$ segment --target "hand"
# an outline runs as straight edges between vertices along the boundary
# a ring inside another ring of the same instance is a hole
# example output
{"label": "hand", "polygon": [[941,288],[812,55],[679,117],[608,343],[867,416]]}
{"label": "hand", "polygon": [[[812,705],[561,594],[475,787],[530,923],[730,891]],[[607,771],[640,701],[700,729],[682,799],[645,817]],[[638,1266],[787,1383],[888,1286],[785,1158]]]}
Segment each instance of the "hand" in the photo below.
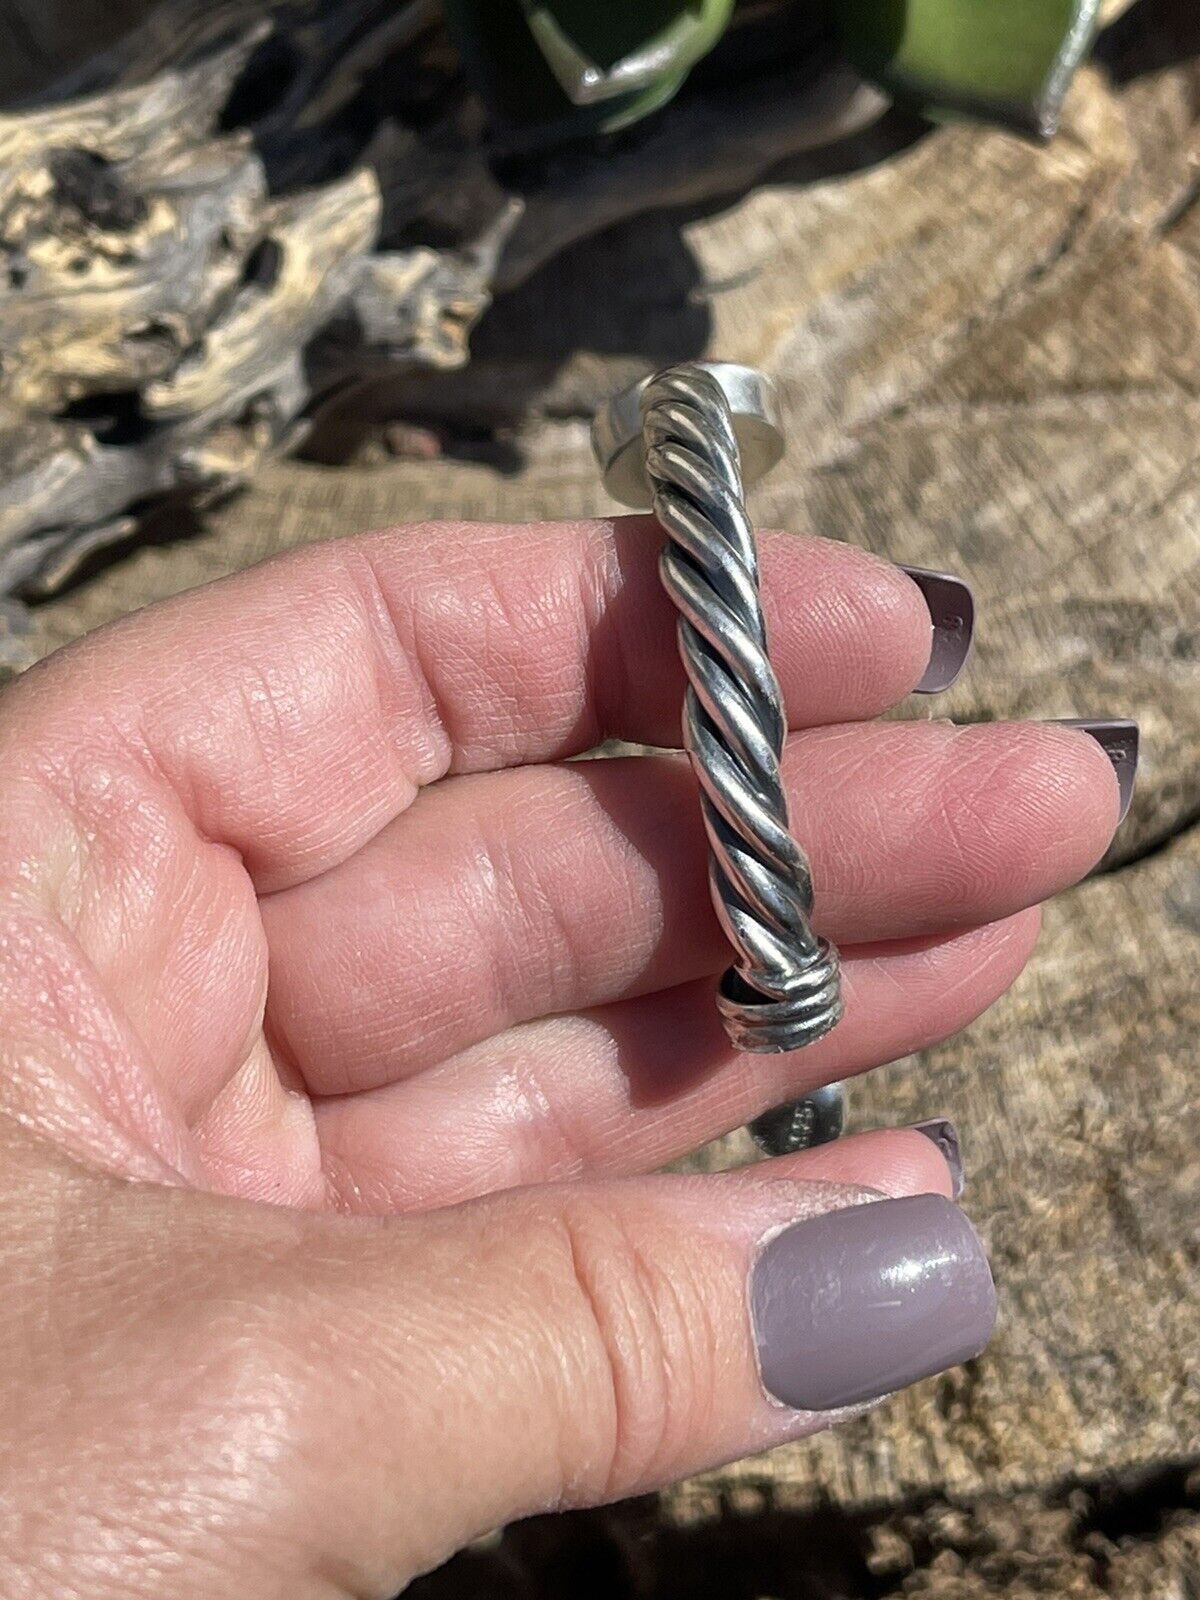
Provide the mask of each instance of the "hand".
{"label": "hand", "polygon": [[936,1145],[916,1131],[879,1132],[721,1177],[645,1176],[664,1162],[791,1095],[920,1049],[963,1027],[1014,981],[1037,935],[1037,902],[1081,876],[1103,853],[1117,819],[1117,785],[1096,742],[1053,725],[866,724],[919,680],[930,652],[929,613],[907,576],[851,548],[775,535],[762,540],[769,627],[792,728],[786,766],[798,832],[814,858],[820,928],[843,946],[847,1016],[827,1040],[793,1057],[733,1057],[713,1012],[713,978],[728,959],[709,903],[693,779],[677,756],[568,762],[605,738],[674,743],[683,685],[650,522],[631,520],[528,528],[426,527],[316,547],[149,610],[84,641],[21,678],[0,701],[0,1277],[0,1591],[6,1596],[384,1597],[485,1529],[526,1513],[622,1496],[795,1436],[980,1348],[992,1323],[991,1279]]}

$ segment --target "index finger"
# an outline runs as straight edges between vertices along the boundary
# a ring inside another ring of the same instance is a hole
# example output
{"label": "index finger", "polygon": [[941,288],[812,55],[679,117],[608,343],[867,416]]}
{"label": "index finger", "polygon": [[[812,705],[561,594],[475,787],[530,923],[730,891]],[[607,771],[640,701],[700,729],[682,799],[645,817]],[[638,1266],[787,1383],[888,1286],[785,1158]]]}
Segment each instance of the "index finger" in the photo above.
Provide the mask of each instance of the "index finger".
{"label": "index finger", "polygon": [[[200,835],[238,850],[261,893],[304,881],[347,858],[407,806],[419,788],[446,775],[574,756],[608,738],[677,746],[683,677],[676,651],[674,613],[656,575],[662,533],[648,516],[525,526],[427,524],[314,546],[155,606],[62,652],[21,680],[9,709],[33,711],[42,741],[67,728],[74,751],[117,744],[171,786]],[[903,572],[855,548],[812,538],[765,533],[761,541],[764,596],[772,652],[792,727],[875,716],[919,681],[930,655],[930,616],[919,590]]]}

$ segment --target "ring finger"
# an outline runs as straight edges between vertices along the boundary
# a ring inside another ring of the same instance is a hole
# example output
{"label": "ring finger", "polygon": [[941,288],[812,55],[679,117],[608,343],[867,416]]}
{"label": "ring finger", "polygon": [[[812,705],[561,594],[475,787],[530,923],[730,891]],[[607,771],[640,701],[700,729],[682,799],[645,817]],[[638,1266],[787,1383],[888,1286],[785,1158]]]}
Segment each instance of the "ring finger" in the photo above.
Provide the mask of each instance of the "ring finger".
{"label": "ring finger", "polygon": [[[708,897],[703,836],[691,778],[683,761],[663,757],[580,763],[453,780],[421,797],[409,813],[337,870],[261,903],[272,956],[268,1027],[273,1043],[312,1093],[325,1096],[371,1089],[411,1076],[525,1021],[605,1005],[716,973],[729,958]],[[1117,817],[1114,774],[1095,741],[1073,730],[1034,724],[970,726],[911,723],[809,730],[791,738],[785,767],[796,826],[813,859],[819,928],[843,946],[930,935],[994,922],[1042,900],[1081,877],[1104,852]]]}

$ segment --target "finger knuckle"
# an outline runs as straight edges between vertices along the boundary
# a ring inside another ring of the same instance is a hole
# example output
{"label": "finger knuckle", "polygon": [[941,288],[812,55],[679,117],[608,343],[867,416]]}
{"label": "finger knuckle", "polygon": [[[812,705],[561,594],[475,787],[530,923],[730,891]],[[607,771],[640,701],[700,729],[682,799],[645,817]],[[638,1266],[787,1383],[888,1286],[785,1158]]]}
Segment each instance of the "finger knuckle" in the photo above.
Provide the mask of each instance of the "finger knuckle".
{"label": "finger knuckle", "polygon": [[672,1250],[668,1236],[643,1215],[616,1206],[575,1199],[564,1208],[561,1222],[574,1290],[587,1331],[598,1382],[607,1396],[608,1444],[594,1465],[590,1484],[576,1486],[593,1499],[625,1494],[667,1477],[712,1395],[715,1345],[702,1282],[684,1252]]}

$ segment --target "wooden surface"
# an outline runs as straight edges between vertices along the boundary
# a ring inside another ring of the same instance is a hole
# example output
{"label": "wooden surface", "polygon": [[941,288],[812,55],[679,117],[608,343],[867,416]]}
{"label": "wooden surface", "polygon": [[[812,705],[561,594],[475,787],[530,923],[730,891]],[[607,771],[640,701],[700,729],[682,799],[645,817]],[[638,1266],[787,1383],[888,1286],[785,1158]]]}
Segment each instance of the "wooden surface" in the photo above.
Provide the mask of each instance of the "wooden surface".
{"label": "wooden surface", "polygon": [[[904,713],[969,718],[1134,715],[1143,727],[1138,799],[1105,872],[1053,906],[1039,953],[1013,996],[956,1042],[889,1069],[855,1090],[855,1122],[899,1122],[942,1111],[960,1122],[970,1171],[966,1203],[991,1243],[1001,1292],[1001,1325],[991,1350],[968,1370],[925,1384],[839,1435],[685,1485],[668,1504],[679,1525],[695,1525],[732,1501],[800,1517],[824,1494],[845,1508],[906,1504],[924,1495],[981,1496],[1007,1485],[1048,1496],[1070,1481],[1200,1456],[1200,1166],[1195,1108],[1200,1059],[1200,205],[1195,203],[1200,156],[1200,27],[1181,6],[1141,1],[1103,41],[1101,66],[1078,81],[1059,141],[1044,151],[983,129],[884,127],[836,173],[793,163],[748,194],[698,213],[655,213],[569,252],[498,302],[476,336],[477,362],[465,373],[402,387],[424,450],[468,425],[474,442],[439,460],[386,460],[374,444],[356,467],[274,464],[191,540],[144,550],[35,614],[41,651],[133,607],[304,541],[409,518],[562,516],[605,508],[587,450],[587,419],[600,395],[649,364],[706,350],[769,368],[780,381],[791,454],[756,497],[761,521],[851,540],[898,559],[965,573],[978,591],[977,651],[965,680],[950,696]],[[1159,1593],[1127,1577],[1095,1593]]]}

